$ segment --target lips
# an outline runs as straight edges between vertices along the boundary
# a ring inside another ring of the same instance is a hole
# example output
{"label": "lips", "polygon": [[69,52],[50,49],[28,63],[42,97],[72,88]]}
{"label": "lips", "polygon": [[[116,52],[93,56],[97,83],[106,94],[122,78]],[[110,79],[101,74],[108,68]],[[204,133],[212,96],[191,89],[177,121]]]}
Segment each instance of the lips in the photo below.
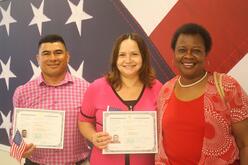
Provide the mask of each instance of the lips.
{"label": "lips", "polygon": [[130,69],[135,67],[137,65],[123,65],[123,67],[129,69],[130,67]]}
{"label": "lips", "polygon": [[194,67],[196,64],[192,62],[183,62],[181,63],[184,67],[189,69]]}
{"label": "lips", "polygon": [[58,67],[60,65],[58,64],[48,64],[49,67],[54,68]]}

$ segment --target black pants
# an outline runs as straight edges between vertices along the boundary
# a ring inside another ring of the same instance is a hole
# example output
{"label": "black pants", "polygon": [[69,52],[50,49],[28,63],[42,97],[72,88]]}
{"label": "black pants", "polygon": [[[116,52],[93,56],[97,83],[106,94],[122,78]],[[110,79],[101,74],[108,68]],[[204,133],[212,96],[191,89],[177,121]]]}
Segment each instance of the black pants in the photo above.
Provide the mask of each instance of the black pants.
{"label": "black pants", "polygon": [[[37,163],[33,162],[29,159],[26,158],[25,161],[24,165],[40,165]],[[86,159],[85,160],[81,160],[77,162],[76,161],[76,165],[81,165]]]}

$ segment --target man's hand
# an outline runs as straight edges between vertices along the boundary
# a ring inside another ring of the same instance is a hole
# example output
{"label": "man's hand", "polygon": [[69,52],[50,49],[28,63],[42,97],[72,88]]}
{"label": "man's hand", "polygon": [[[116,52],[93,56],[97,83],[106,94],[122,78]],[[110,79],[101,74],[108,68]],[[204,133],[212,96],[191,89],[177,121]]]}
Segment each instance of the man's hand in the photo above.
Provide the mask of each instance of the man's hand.
{"label": "man's hand", "polygon": [[36,147],[35,145],[31,143],[32,144],[27,144],[27,145],[24,152],[22,156],[23,158],[27,158],[31,156],[33,152]]}

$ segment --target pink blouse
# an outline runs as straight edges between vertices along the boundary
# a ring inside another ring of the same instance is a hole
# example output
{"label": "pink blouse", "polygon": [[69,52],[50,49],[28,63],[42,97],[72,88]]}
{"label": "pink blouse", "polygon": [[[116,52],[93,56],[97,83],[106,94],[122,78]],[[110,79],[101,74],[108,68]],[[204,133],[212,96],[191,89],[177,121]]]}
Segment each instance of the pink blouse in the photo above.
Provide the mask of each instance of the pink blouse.
{"label": "pink blouse", "polygon": [[[79,121],[94,123],[96,126],[96,132],[102,131],[102,116],[104,110],[105,112],[108,106],[120,109],[120,110],[127,111],[128,107],[123,103],[115,93],[111,87],[107,82],[105,78],[101,78],[94,81],[89,87],[86,92],[83,103],[81,112],[79,115]],[[134,111],[157,110],[156,100],[159,92],[162,86],[162,85],[157,79],[151,88],[145,88],[140,98],[137,103],[133,108]],[[125,165],[125,154],[113,154],[103,155],[101,150],[100,150],[95,147],[94,146],[91,154],[90,165]],[[130,165],[150,165],[154,164],[154,154],[130,154]]]}

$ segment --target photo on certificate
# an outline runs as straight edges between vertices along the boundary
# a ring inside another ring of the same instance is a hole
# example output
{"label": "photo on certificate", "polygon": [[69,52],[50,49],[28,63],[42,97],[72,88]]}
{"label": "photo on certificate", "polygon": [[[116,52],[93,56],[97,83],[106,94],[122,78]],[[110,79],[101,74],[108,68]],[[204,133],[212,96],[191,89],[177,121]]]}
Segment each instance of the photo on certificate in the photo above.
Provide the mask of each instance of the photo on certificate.
{"label": "photo on certificate", "polygon": [[19,132],[20,130],[21,135],[26,143],[32,143],[37,146],[35,147],[38,148],[50,148],[63,149],[64,133],[64,129],[65,111],[55,110],[34,109],[24,108],[15,108],[15,111],[13,125],[13,131],[16,132],[18,128]]}
{"label": "photo on certificate", "polygon": [[157,147],[157,128],[156,111],[107,111],[103,113],[103,131],[108,132],[112,137],[112,141],[108,145],[107,149],[103,149],[103,154],[113,154],[144,153],[157,153],[158,148]]}

